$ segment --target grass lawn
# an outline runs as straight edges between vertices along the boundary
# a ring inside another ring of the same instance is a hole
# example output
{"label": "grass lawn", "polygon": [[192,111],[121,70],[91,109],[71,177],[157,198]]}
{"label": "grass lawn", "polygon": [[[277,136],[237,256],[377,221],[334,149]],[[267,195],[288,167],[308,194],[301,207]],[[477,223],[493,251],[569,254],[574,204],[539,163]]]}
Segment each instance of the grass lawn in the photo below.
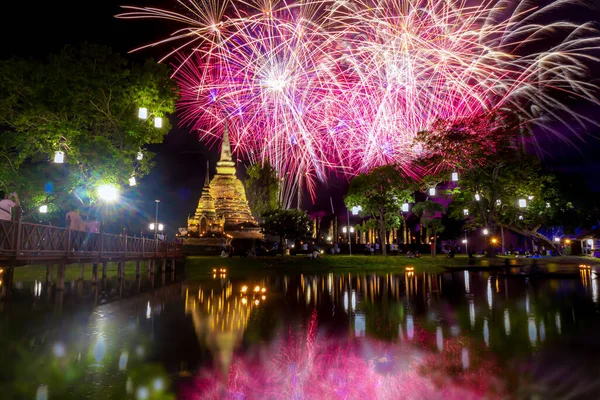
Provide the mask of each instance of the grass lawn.
{"label": "grass lawn", "polygon": [[[410,259],[403,256],[372,256],[356,255],[352,256],[344,255],[326,255],[321,259],[315,260],[301,256],[242,258],[222,258],[218,256],[194,256],[188,257],[185,263],[185,276],[192,278],[211,273],[213,269],[226,268],[232,272],[255,271],[310,272],[322,272],[326,271],[339,272],[397,271],[409,266],[414,267],[418,271],[441,271],[445,268],[459,268],[468,266],[468,259],[466,255],[457,255],[452,260],[443,255],[434,258],[426,255],[418,259]],[[41,264],[15,268],[14,281],[32,282],[36,280],[45,280],[47,267]],[[540,259],[536,260],[538,265],[548,264],[575,265],[583,264],[594,265],[600,264],[600,260],[589,257],[575,256],[565,256]],[[480,258],[475,259],[475,266],[500,266],[504,265],[521,266],[532,264],[533,259],[506,257],[501,256],[492,259]],[[80,268],[79,264],[66,265],[65,278],[66,282],[80,278]],[[135,262],[126,262],[125,275],[129,277],[135,277]],[[108,277],[117,276],[117,263],[108,263]],[[91,280],[92,274],[91,264],[86,264],[84,270],[84,280]],[[146,273],[146,264],[142,261],[141,270],[142,275]],[[57,266],[53,271],[54,281],[56,276]],[[97,275],[101,278],[101,264]],[[159,264],[155,270],[159,272]]]}
{"label": "grass lawn", "polygon": [[[418,270],[440,270],[444,268],[454,268],[467,267],[469,263],[468,257],[464,255],[457,255],[453,258],[447,258],[444,254],[435,258],[424,256],[418,259],[410,259],[403,256],[370,256],[358,255],[354,256],[340,255],[325,255],[322,259],[315,260],[301,256],[246,258],[223,258],[212,256],[204,256],[188,257],[186,263],[186,273],[198,270],[204,271],[221,268],[227,268],[233,270],[255,270],[260,269],[279,270],[288,272],[297,271],[305,272],[328,271],[372,271],[384,270],[391,271],[411,266]],[[476,258],[474,262],[475,266],[483,267],[488,266],[502,266],[508,264],[514,266],[532,265],[533,259],[509,257],[496,257],[491,259],[481,258]],[[538,265],[547,264],[600,264],[600,260],[587,257],[566,256],[535,260]]]}
{"label": "grass lawn", "polygon": [[[16,267],[14,273],[14,281],[32,282],[36,280],[41,281],[45,281],[46,277],[46,265],[28,265],[30,266]],[[71,264],[66,266],[65,271],[65,281],[70,281],[79,279],[80,275],[80,264]],[[113,276],[117,276],[117,271],[118,264],[115,262],[109,262],[107,266],[107,274],[109,277]],[[135,262],[131,261],[126,263],[125,270],[125,275],[135,276]],[[92,264],[84,264],[84,280],[92,280]],[[56,281],[56,278],[58,266],[56,264],[53,269],[53,281]],[[146,263],[142,261],[140,269],[143,275],[146,271]],[[98,277],[102,278],[102,264],[98,264]],[[157,272],[159,269],[159,265],[157,262],[156,268]]]}

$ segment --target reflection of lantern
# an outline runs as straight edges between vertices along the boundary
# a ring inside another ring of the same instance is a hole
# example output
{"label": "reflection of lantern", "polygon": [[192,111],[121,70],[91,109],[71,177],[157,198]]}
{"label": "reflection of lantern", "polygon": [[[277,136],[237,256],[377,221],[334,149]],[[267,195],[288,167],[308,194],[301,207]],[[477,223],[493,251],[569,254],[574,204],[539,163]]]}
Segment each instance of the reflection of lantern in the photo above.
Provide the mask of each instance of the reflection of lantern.
{"label": "reflection of lantern", "polygon": [[141,107],[143,108],[139,108],[138,113],[138,117],[141,119],[146,119],[148,115],[148,111],[147,108]]}
{"label": "reflection of lantern", "polygon": [[404,203],[402,206],[402,212],[408,212],[409,210],[409,205],[408,203]]}
{"label": "reflection of lantern", "polygon": [[64,152],[62,151],[55,151],[54,156],[54,160],[53,158],[54,163],[64,163]]}
{"label": "reflection of lantern", "polygon": [[156,117],[154,120],[154,127],[157,128],[162,128],[162,118],[160,117]]}
{"label": "reflection of lantern", "polygon": [[458,181],[458,174],[457,172],[453,172],[451,176],[451,180],[455,182]]}

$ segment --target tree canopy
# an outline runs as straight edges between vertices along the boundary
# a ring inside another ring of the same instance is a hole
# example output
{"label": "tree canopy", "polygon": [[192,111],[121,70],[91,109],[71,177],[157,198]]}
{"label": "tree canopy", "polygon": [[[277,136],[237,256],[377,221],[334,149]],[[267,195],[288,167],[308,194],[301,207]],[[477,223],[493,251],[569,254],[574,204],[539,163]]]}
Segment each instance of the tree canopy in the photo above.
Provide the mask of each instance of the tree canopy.
{"label": "tree canopy", "polygon": [[[147,174],[153,165],[151,153],[144,149],[147,144],[161,143],[170,126],[166,116],[174,111],[177,95],[175,83],[170,79],[168,67],[149,60],[140,65],[131,63],[106,47],[86,44],[79,48],[67,46],[60,53],[51,55],[43,62],[16,58],[0,62],[0,155],[3,161],[0,165],[0,188],[19,191],[26,206],[33,207],[43,202],[49,204],[51,210],[65,208],[71,199],[81,206],[92,204],[97,200],[96,189],[102,183],[126,185],[131,177],[140,178]],[[65,164],[49,165],[56,151],[64,152]],[[147,108],[148,117],[141,119],[137,117],[139,107]],[[156,118],[162,118],[162,128],[155,127]],[[138,152],[144,156],[139,160]]]}
{"label": "tree canopy", "polygon": [[420,218],[420,222],[423,228],[432,231],[434,243],[432,250],[432,257],[436,257],[437,238],[437,234],[443,232],[445,229],[441,219],[443,214],[446,210],[443,205],[429,200],[417,203],[413,206],[412,211],[414,214]]}
{"label": "tree canopy", "polygon": [[262,226],[264,233],[274,235],[280,237],[281,249],[283,253],[283,244],[285,239],[303,239],[311,236],[312,221],[305,211],[297,209],[286,209],[276,208],[268,211],[262,215]]}
{"label": "tree canopy", "polygon": [[271,210],[278,208],[279,204],[279,199],[280,181],[276,170],[270,164],[267,159],[263,163],[259,162],[251,165],[247,169],[248,176],[245,181],[246,192],[251,210],[256,218],[260,219],[262,215]]}
{"label": "tree canopy", "polygon": [[385,166],[373,169],[370,173],[357,176],[351,182],[345,200],[346,206],[350,208],[357,206],[361,207],[360,215],[369,216],[378,222],[379,236],[381,240],[382,254],[386,256],[386,229],[391,229],[399,227],[401,223],[400,214],[402,204],[406,202],[412,202],[416,183],[393,166]]}

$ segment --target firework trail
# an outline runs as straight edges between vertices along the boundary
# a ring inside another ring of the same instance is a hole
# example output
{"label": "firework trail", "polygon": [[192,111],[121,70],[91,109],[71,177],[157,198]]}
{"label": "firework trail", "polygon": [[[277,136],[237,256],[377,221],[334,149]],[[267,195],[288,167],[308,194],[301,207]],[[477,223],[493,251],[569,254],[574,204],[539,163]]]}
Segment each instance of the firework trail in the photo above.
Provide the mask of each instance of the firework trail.
{"label": "firework trail", "polygon": [[[363,1],[354,0],[254,1],[176,0],[181,12],[150,8],[128,7],[122,18],[155,18],[172,20],[183,26],[165,41],[179,43],[167,57],[177,54],[175,76],[181,88],[179,110],[183,122],[198,130],[203,138],[217,140],[225,120],[229,121],[232,142],[237,153],[253,161],[268,160],[285,179],[282,192],[288,203],[296,188],[306,186],[314,197],[316,180],[325,180],[331,170],[351,176],[393,162],[414,176],[411,164],[419,155],[419,149],[412,144],[416,132],[430,128],[435,121],[469,118],[491,111],[508,108],[518,111],[524,124],[542,126],[569,143],[578,137],[573,120],[581,126],[593,122],[563,104],[566,98],[580,98],[598,105],[597,88],[589,77],[588,66],[599,61],[600,37],[592,22],[557,21],[556,16],[587,6],[583,3],[561,0],[543,2],[501,0],[472,5],[463,0],[397,0]],[[553,128],[557,121],[570,129],[565,133]]]}

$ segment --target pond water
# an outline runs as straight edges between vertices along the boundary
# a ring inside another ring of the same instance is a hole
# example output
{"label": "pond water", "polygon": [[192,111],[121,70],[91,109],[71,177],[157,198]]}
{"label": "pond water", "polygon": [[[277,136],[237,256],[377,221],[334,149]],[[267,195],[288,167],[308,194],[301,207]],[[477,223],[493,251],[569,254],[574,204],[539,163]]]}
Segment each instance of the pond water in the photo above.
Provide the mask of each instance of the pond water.
{"label": "pond water", "polygon": [[63,294],[40,282],[16,282],[11,299],[0,303],[0,399],[187,399],[210,398],[251,399],[366,399],[597,398],[598,389],[600,316],[597,273],[583,268],[571,276],[552,279],[464,271],[437,273],[406,271],[399,273],[373,273],[279,274],[268,272],[215,271],[197,272],[194,278],[159,276],[125,280],[109,279],[96,286],[80,281],[68,282]]}

